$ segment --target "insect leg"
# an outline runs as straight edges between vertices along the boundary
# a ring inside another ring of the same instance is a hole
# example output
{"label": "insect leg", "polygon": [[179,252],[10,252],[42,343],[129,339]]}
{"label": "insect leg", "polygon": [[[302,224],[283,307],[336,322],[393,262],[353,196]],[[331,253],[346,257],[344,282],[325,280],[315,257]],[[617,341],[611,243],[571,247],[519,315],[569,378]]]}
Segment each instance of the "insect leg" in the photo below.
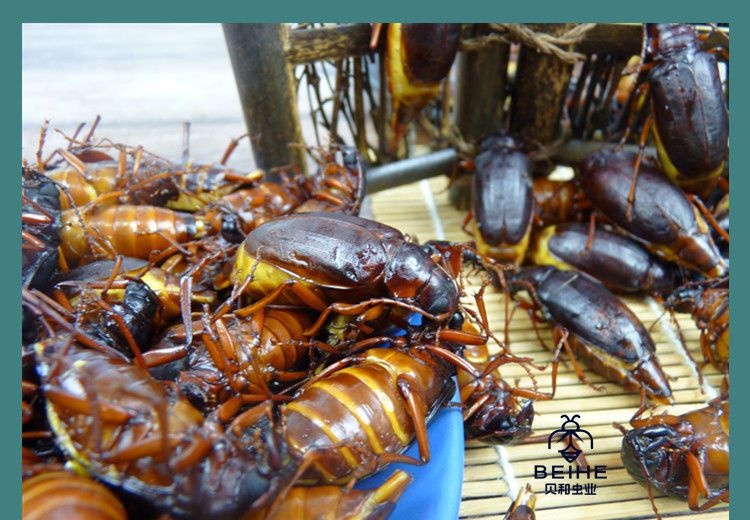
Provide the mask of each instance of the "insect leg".
{"label": "insect leg", "polygon": [[412,388],[413,382],[406,376],[401,375],[397,379],[397,385],[401,394],[405,398],[407,405],[406,410],[412,421],[414,428],[420,455],[420,461],[426,464],[430,459],[430,454],[429,443],[427,435],[426,420],[425,414],[426,406],[423,398],[419,392]]}

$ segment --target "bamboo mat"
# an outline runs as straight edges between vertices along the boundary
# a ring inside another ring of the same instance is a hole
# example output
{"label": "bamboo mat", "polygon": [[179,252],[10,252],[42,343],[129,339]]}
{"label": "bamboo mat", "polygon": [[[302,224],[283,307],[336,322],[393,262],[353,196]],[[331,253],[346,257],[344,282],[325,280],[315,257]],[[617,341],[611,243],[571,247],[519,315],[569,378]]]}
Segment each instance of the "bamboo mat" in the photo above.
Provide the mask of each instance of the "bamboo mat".
{"label": "bamboo mat", "polygon": [[[655,518],[645,488],[634,482],[623,467],[620,456],[621,434],[610,425],[614,421],[626,424],[639,404],[639,397],[587,370],[585,374],[591,383],[606,387],[601,393],[580,382],[570,365],[561,364],[558,379],[558,390],[554,400],[535,402],[534,432],[546,436],[562,424],[561,414],[580,414],[579,424],[594,437],[594,450],[586,450],[589,465],[607,465],[607,479],[586,481],[597,483],[596,495],[545,495],[545,481],[533,479],[534,464],[559,464],[563,462],[554,450],[547,450],[546,442],[505,447],[495,447],[469,441],[466,446],[463,489],[460,517],[480,520],[501,519],[519,488],[530,482],[537,496],[536,519],[630,519]],[[376,219],[417,237],[419,241],[435,239],[466,241],[468,237],[460,228],[465,215],[451,206],[448,200],[445,178],[435,178],[378,193],[372,196],[372,210]],[[716,395],[722,378],[712,366],[704,368],[704,388],[702,392],[694,369],[678,345],[676,332],[666,315],[651,329],[660,361],[670,378],[676,404],[670,411],[679,414],[698,407]],[[518,310],[510,323],[511,348],[516,355],[533,357],[541,365],[552,360],[552,354],[541,345],[525,312]],[[686,503],[657,493],[656,504],[663,517],[698,518],[702,520],[728,518],[728,507],[716,508],[703,513],[691,513]],[[626,302],[648,328],[663,313],[661,305],[649,298],[625,298]],[[504,324],[504,308],[502,294],[488,289],[485,299],[493,331],[501,338]],[[699,333],[690,316],[679,314],[679,322],[694,358],[700,361]],[[518,378],[523,386],[529,386],[530,382],[521,368],[513,365],[503,368],[502,375],[511,380]],[[541,391],[551,390],[549,368],[537,376]],[[550,327],[540,323],[540,334],[548,346],[552,344]],[[466,293],[473,294],[476,290],[469,285]],[[570,480],[554,482],[575,483]]]}

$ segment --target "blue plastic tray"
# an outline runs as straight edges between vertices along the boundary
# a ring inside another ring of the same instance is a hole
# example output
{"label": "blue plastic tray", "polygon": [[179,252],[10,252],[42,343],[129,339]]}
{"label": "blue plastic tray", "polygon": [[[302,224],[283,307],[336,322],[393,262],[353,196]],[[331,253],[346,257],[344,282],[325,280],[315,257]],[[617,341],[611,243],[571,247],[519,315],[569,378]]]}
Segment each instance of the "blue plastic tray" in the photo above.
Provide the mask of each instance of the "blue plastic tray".
{"label": "blue plastic tray", "polygon": [[[456,520],[458,516],[463,478],[464,456],[464,443],[461,407],[443,407],[431,421],[428,430],[431,458],[428,464],[421,466],[402,464],[391,464],[375,475],[359,482],[356,487],[361,489],[374,488],[383,483],[398,467],[413,476],[413,482],[409,485],[399,501],[389,520],[415,520],[419,519],[442,520]],[[418,447],[415,442],[405,453],[414,458],[419,458]],[[453,397],[452,402],[459,402],[458,393]]]}

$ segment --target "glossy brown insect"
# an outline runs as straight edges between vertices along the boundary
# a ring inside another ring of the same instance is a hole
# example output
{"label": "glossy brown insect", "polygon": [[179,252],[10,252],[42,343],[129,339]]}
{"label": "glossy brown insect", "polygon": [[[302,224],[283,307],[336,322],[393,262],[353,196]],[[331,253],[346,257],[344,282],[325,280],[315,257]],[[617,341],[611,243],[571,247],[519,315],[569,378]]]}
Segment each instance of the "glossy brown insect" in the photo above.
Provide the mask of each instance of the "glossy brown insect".
{"label": "glossy brown insect", "polygon": [[706,362],[712,364],[722,371],[727,371],[730,355],[730,344],[729,291],[727,280],[720,280],[715,283],[703,281],[688,283],[680,287],[667,298],[665,307],[681,312],[691,312],[697,326],[701,330],[700,341],[702,353]]}
{"label": "glossy brown insect", "polygon": [[[113,260],[101,260],[88,263],[58,276],[55,281],[55,288],[61,290],[70,300],[69,305],[76,306],[76,296],[81,290],[102,291],[106,290],[107,294],[116,301],[122,300],[126,288],[130,280],[135,279],[142,280],[155,294],[159,302],[158,325],[162,326],[172,321],[181,314],[181,289],[183,284],[178,276],[159,267],[154,266],[143,260],[123,256],[119,261]],[[197,284],[190,290],[190,302],[194,304],[212,304],[216,298],[216,292],[203,288]]]}
{"label": "glossy brown insect", "polygon": [[585,200],[585,196],[573,180],[563,181],[553,180],[546,177],[533,178],[532,187],[535,215],[534,220],[535,226],[544,227],[576,220],[584,220],[588,215],[591,204]]}
{"label": "glossy brown insect", "polygon": [[264,400],[269,394],[269,386],[276,388],[287,386],[308,376],[308,353],[316,345],[302,334],[313,322],[305,312],[279,309],[262,309],[247,317],[239,311],[235,314],[227,314],[215,320],[203,319],[194,321],[192,327],[194,338],[191,344],[185,344],[187,334],[184,325],[175,325],[167,329],[162,339],[144,356],[148,365],[152,367],[162,366],[153,369],[159,378],[174,380],[183,394],[202,412],[207,413],[222,404],[222,416],[232,417],[244,403]]}
{"label": "glossy brown insect", "polygon": [[700,49],[699,40],[694,28],[686,24],[657,24],[651,23],[646,26],[651,60],[647,84],[651,94],[652,104],[651,116],[644,127],[644,135],[653,121],[654,135],[661,164],[669,177],[686,190],[703,195],[708,194],[721,173],[728,154],[729,121],[727,105],[715,56]]}
{"label": "glossy brown insect", "polygon": [[473,439],[492,444],[512,444],[522,440],[530,435],[534,416],[533,399],[544,399],[550,397],[537,391],[512,386],[499,375],[497,368],[501,365],[519,360],[501,355],[492,358],[486,345],[465,345],[460,355],[476,368],[472,371],[462,370],[458,372],[457,377],[464,414],[464,431],[466,439]]}
{"label": "glossy brown insect", "polygon": [[[59,150],[54,152],[62,158],[63,164],[44,173],[50,178],[55,181],[60,189],[59,198],[62,210],[95,204],[99,208],[120,203],[153,205],[162,206],[179,195],[179,187],[176,181],[179,171],[171,162],[149,155],[144,155],[144,149],[110,145],[106,147],[89,146],[83,149]],[[119,158],[114,159],[109,153],[114,148]]]}
{"label": "glossy brown insect", "polygon": [[[333,363],[307,382],[298,395],[281,409],[285,431],[285,439],[293,450],[302,455],[312,449],[323,450],[302,477],[306,483],[341,483],[375,472],[390,461],[419,462],[400,455],[416,437],[419,448],[420,460],[424,463],[430,459],[426,425],[430,418],[453,394],[455,387],[450,377],[452,371],[450,366],[430,353],[430,349],[413,347],[406,351],[394,348],[373,348]],[[242,429],[245,419],[243,414],[236,418],[230,430]]]}
{"label": "glossy brown insect", "polygon": [[[541,310],[542,318],[553,324],[554,335],[558,344],[553,365],[552,377],[554,394],[560,353],[564,348],[579,378],[585,382],[585,377],[576,360],[580,358],[586,361],[595,372],[630,389],[641,390],[643,400],[647,398],[657,403],[669,403],[672,399],[672,393],[666,376],[656,356],[653,340],[637,316],[623,303],[600,283],[576,271],[561,271],[551,266],[524,268],[510,279],[510,292],[515,296],[524,291],[530,298],[530,309]],[[537,319],[532,314],[532,322]]]}
{"label": "glossy brown insect", "polygon": [[145,498],[161,510],[177,516],[222,518],[263,507],[292,481],[298,463],[270,439],[247,440],[241,443],[195,409],[171,386],[156,381],[144,369],[93,349],[83,348],[71,338],[61,334],[36,345],[38,366],[47,402],[47,414],[59,443],[69,457],[104,481]]}
{"label": "glossy brown insect", "polygon": [[59,235],[61,226],[60,217],[60,208],[56,186],[48,179],[37,171],[22,167],[22,286],[41,289],[46,289],[57,272],[60,239]]}
{"label": "glossy brown insect", "polygon": [[67,265],[74,266],[81,262],[101,258],[112,258],[117,254],[135,258],[148,259],[154,253],[172,248],[182,243],[201,238],[207,231],[204,220],[191,214],[174,211],[166,208],[142,205],[119,205],[98,210],[94,209],[80,212],[69,210],[63,214],[63,225],[61,231],[61,246],[63,257]]}
{"label": "glossy brown insect", "polygon": [[631,177],[636,158],[636,154],[603,150],[590,155],[581,165],[579,180],[587,197],[603,215],[641,241],[651,250],[667,259],[696,270],[710,277],[724,276],[728,269],[712,238],[707,224],[699,211],[679,188],[667,180],[659,170],[648,164],[641,165],[635,188],[636,196],[629,219],[627,194],[631,183]]}
{"label": "glossy brown insect", "polygon": [[[446,323],[459,308],[460,289],[453,275],[418,245],[407,241],[403,234],[394,228],[363,218],[337,213],[307,213],[283,217],[267,222],[250,233],[238,251],[232,276],[235,285],[242,288],[254,298],[263,298],[255,305],[262,306],[273,300],[302,305],[323,313],[307,333],[313,336],[324,324],[332,312],[357,317],[367,311],[370,319],[375,308],[386,310],[387,305],[408,313],[417,313],[436,323]],[[465,340],[470,341],[459,331],[442,331]]]}
{"label": "glossy brown insect", "polygon": [[274,511],[263,511],[243,518],[243,520],[278,520],[287,519],[310,520],[384,520],[390,515],[398,500],[412,480],[408,474],[397,469],[383,484],[373,489],[362,490],[330,485],[326,486],[294,487],[280,502]]}
{"label": "glossy brown insect", "polygon": [[721,503],[729,501],[729,403],[725,400],[713,400],[705,407],[678,416],[662,414],[645,419],[634,418],[631,422],[632,429],[628,431],[621,426],[616,425],[624,434],[621,456],[627,470],[634,479],[648,488],[650,498],[657,518],[661,518],[653,500],[653,489],[687,501],[691,510],[702,511]]}
{"label": "glossy brown insect", "polygon": [[677,266],[652,254],[635,240],[596,227],[592,237],[588,226],[577,223],[566,223],[545,228],[536,235],[529,253],[529,260],[536,265],[551,265],[563,270],[576,269],[586,273],[602,282],[605,286],[614,291],[628,293],[640,293],[667,296],[681,283],[681,272]]}
{"label": "glossy brown insect", "polygon": [[222,164],[198,164],[189,163],[180,167],[176,167],[171,176],[176,186],[178,195],[166,203],[167,207],[179,211],[196,212],[210,203],[241,189],[245,186],[258,183],[265,175],[262,170],[255,170],[245,174],[227,168]]}
{"label": "glossy brown insect", "polygon": [[480,151],[475,160],[475,171],[473,184],[471,209],[464,223],[464,230],[470,221],[477,250],[481,253],[499,261],[520,265],[524,258],[529,242],[534,212],[534,199],[532,191],[532,162],[512,137],[499,135],[485,138],[481,143]]}
{"label": "glossy brown insect", "polygon": [[525,487],[520,490],[516,498],[511,505],[506,513],[504,520],[535,520],[536,495],[532,491],[531,487],[528,483]]}
{"label": "glossy brown insect", "polygon": [[385,59],[389,90],[391,97],[391,120],[392,136],[389,147],[394,155],[406,132],[409,123],[415,119],[424,106],[438,95],[441,82],[448,75],[458,50],[461,32],[461,24],[412,24],[390,23],[387,27],[387,34]]}
{"label": "glossy brown insect", "polygon": [[235,215],[237,220],[234,226],[238,229],[232,234],[240,237],[244,237],[259,225],[273,218],[290,213],[304,201],[304,192],[302,186],[294,180],[288,179],[280,184],[268,182],[262,182],[253,187],[240,189],[222,197],[206,206],[200,213],[206,215],[206,219],[214,232],[220,232],[227,224],[226,215]]}
{"label": "glossy brown insect", "polygon": [[313,212],[338,212],[357,214],[364,196],[366,183],[360,157],[356,150],[346,147],[340,149],[321,152],[317,158],[320,165],[319,172],[307,179],[301,176],[291,176],[281,173],[281,183],[261,182],[251,188],[241,189],[213,202],[203,212],[215,232],[222,228],[224,233],[231,229],[226,220],[227,215],[237,215],[236,227],[233,236],[242,238],[258,226],[270,219],[294,212],[302,213]]}
{"label": "glossy brown insect", "polygon": [[366,180],[360,155],[354,148],[341,146],[340,150],[333,149],[322,153],[317,159],[319,164],[319,171],[305,182],[305,201],[293,210],[298,213],[321,212],[340,212],[354,215],[358,215],[366,190]]}
{"label": "glossy brown insect", "polygon": [[57,518],[74,518],[84,520],[126,520],[128,516],[123,505],[114,494],[104,486],[91,479],[74,473],[62,471],[54,471],[40,474],[25,480],[22,486],[22,519],[27,520],[51,520]]}

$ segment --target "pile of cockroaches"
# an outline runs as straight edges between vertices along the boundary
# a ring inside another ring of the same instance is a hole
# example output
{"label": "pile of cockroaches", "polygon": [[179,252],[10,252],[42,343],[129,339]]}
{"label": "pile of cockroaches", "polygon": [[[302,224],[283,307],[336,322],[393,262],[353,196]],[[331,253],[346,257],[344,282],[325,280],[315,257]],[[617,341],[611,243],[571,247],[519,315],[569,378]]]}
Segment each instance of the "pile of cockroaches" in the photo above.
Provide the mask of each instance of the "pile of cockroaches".
{"label": "pile of cockroaches", "polygon": [[[697,321],[705,360],[726,371],[729,356],[728,299],[728,185],[721,176],[727,155],[727,108],[713,57],[698,49],[690,26],[650,26],[652,67],[648,75],[660,161],[653,164],[618,150],[596,152],[582,163],[574,182],[531,179],[532,163],[511,136],[486,137],[476,158],[472,209],[464,224],[475,239],[467,243],[430,242],[420,244],[389,226],[357,216],[366,187],[360,155],[345,147],[313,151],[320,168],[310,178],[281,172],[281,183],[267,181],[263,172],[239,173],[220,164],[177,164],[133,148],[75,133],[67,147],[42,157],[43,131],[36,163],[22,165],[23,301],[23,516],[42,518],[50,512],[93,518],[153,517],[378,519],[387,517],[411,479],[400,469],[377,489],[354,490],[355,481],[394,462],[429,462],[428,422],[459,388],[467,438],[498,444],[518,442],[532,433],[533,400],[554,398],[558,364],[564,351],[582,381],[581,360],[608,379],[640,392],[642,404],[624,434],[622,457],[633,477],[702,509],[728,499],[728,396],[686,415],[642,417],[653,404],[671,404],[673,394],[646,327],[612,292],[647,294],[662,300],[671,312],[691,312]],[[485,286],[475,295],[476,309],[463,305],[465,269],[486,273],[518,305],[553,325],[556,342],[551,393],[540,392],[533,375],[543,367],[512,354],[508,342],[492,335],[483,301]],[[532,519],[535,498],[528,488],[512,505],[507,518]],[[499,368],[518,363],[531,375],[529,388],[502,379]],[[402,454],[416,440],[419,460]],[[500,354],[490,356],[487,342],[497,342]],[[388,29],[407,36],[421,31]],[[405,119],[392,123],[403,132]]]}

